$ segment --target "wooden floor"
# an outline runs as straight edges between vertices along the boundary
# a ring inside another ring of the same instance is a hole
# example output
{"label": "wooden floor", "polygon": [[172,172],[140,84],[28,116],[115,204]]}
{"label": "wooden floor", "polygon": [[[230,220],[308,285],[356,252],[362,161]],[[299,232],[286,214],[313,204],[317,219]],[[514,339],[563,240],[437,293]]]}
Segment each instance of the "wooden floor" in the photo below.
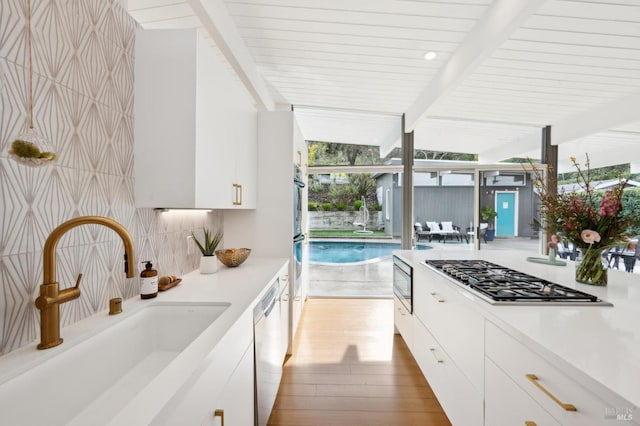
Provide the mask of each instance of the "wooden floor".
{"label": "wooden floor", "polygon": [[401,337],[393,334],[393,301],[388,299],[309,299],[306,304],[297,335],[292,357],[285,362],[284,373],[269,425],[403,425],[437,426],[451,425]]}

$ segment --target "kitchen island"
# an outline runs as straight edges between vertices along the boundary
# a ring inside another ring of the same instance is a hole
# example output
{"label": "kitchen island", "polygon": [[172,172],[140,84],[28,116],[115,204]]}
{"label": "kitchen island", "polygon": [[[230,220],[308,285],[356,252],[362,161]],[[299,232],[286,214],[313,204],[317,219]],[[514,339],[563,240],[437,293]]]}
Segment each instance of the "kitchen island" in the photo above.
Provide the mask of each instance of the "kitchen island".
{"label": "kitchen island", "polygon": [[[574,268],[570,261],[567,266],[553,266],[527,262],[526,257],[532,253],[512,251],[451,251],[431,250],[426,252],[395,251],[394,255],[413,266],[413,314],[408,322],[406,313],[397,317],[396,326],[407,343],[453,424],[499,425],[504,424],[551,424],[600,425],[623,420],[630,424],[638,424],[640,417],[640,276],[619,271],[609,271],[609,285],[603,288],[579,284],[574,281]],[[529,304],[510,306],[491,305],[448,277],[421,263],[426,259],[479,259],[489,261],[594,295],[614,306],[556,306]]]}
{"label": "kitchen island", "polygon": [[[214,412],[226,415],[228,424],[253,425],[253,308],[277,279],[287,279],[288,259],[251,257],[238,268],[220,267],[217,274],[201,275],[197,270],[183,276],[181,284],[151,299],[143,300],[137,297],[123,301],[123,313],[113,316],[104,311],[61,329],[62,344],[49,350],[37,350],[34,342],[0,358],[0,410],[3,424],[35,425],[40,424],[101,424],[122,425],[171,424],[215,424]],[[201,323],[201,327],[193,331],[192,323]],[[127,283],[138,286],[137,278]]]}

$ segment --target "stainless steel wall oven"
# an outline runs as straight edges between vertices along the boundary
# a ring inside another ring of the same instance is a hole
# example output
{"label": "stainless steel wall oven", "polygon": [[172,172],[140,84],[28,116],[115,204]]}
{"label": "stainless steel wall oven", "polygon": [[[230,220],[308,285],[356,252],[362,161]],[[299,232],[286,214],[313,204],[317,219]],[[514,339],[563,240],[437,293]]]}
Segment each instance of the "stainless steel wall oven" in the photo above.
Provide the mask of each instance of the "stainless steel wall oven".
{"label": "stainless steel wall oven", "polygon": [[413,268],[409,265],[397,257],[393,255],[393,290],[395,295],[410,313],[413,313],[412,306],[412,299],[413,281],[412,277],[413,273]]}

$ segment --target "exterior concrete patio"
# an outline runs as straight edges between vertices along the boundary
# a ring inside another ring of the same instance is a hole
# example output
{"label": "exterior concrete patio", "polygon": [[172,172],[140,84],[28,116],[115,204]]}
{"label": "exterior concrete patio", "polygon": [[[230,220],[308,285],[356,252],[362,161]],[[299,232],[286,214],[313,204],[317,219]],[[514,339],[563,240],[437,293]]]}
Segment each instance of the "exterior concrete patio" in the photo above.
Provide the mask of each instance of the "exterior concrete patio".
{"label": "exterior concrete patio", "polygon": [[[306,263],[303,267],[307,268],[306,275],[309,281],[309,289],[308,296],[316,298],[331,297],[359,298],[363,297],[370,298],[392,298],[392,261],[389,257],[380,260],[354,265],[345,265],[337,264],[331,265]],[[497,238],[490,242],[481,244],[481,250],[525,250],[534,254],[539,252],[540,239],[520,238],[515,238]],[[473,251],[473,244],[449,242],[442,244],[434,241],[426,245],[430,246],[435,250],[459,250],[463,247]]]}

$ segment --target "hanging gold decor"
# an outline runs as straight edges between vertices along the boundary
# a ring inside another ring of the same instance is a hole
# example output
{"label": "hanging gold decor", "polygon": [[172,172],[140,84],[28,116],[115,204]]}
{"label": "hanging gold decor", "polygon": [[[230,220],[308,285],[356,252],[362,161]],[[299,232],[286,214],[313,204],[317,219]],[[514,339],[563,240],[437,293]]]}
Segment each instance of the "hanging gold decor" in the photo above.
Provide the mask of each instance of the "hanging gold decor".
{"label": "hanging gold decor", "polygon": [[17,136],[11,145],[9,152],[9,157],[24,165],[35,167],[43,166],[56,160],[57,156],[52,150],[47,139],[35,130],[33,122],[33,76],[32,53],[31,5],[31,0],[27,0],[27,41],[29,78],[28,82],[29,102],[29,127],[27,131]]}

